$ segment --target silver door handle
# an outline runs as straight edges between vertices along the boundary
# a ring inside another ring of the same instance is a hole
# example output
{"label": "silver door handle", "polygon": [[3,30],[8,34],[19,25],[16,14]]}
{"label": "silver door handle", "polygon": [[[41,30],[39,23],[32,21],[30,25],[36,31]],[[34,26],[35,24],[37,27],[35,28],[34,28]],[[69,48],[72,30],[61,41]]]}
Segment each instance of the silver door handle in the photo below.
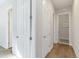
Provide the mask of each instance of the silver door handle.
{"label": "silver door handle", "polygon": [[16,36],[16,38],[19,38],[19,36]]}

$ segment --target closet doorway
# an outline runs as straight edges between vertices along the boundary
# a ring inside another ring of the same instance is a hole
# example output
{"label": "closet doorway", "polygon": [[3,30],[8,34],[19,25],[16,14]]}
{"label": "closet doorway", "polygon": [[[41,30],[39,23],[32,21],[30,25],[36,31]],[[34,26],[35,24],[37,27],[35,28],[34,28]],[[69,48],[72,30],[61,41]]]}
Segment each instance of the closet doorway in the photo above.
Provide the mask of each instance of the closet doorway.
{"label": "closet doorway", "polygon": [[71,32],[71,28],[70,30],[71,26],[70,23],[71,25],[71,21],[70,16],[71,18],[70,13],[66,12],[65,12],[63,13],[58,14],[58,22],[59,20],[58,24],[59,22],[58,27],[58,31],[59,43],[70,44],[71,38],[71,33],[70,35]]}

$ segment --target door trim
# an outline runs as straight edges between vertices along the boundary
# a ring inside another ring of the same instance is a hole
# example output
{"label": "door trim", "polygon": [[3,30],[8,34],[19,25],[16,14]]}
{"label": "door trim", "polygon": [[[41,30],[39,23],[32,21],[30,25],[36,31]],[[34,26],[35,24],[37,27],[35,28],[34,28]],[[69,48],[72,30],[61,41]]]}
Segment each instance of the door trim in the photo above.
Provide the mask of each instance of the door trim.
{"label": "door trim", "polygon": [[[72,28],[72,24],[71,23],[72,21],[71,21],[71,12],[62,12],[57,14],[57,21],[58,21],[58,24],[57,25],[59,24],[59,15],[63,15],[63,14],[69,14],[69,45],[71,45],[72,46],[72,30],[71,29]],[[58,28],[58,32],[59,32],[59,28]],[[58,35],[59,36],[59,34]],[[59,41],[59,39],[58,40]],[[59,26],[58,27],[59,27]],[[58,37],[59,38],[59,37]]]}
{"label": "door trim", "polygon": [[[12,26],[10,30],[10,24],[11,25],[13,24],[9,23],[13,20],[10,20],[10,13],[12,13],[12,8],[11,8],[9,9],[8,10],[8,48],[11,48],[12,47],[12,43],[11,41],[11,46],[9,41],[11,40],[12,41],[12,32],[10,34],[10,31],[12,31],[12,30]],[[11,39],[10,37],[11,35]]]}

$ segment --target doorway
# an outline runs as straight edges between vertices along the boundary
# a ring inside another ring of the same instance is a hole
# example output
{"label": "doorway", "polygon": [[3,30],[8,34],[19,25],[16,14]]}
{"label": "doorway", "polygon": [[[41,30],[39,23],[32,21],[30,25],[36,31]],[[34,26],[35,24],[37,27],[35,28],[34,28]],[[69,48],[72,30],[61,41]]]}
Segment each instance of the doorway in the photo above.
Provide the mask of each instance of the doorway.
{"label": "doorway", "polygon": [[58,41],[59,43],[70,44],[70,39],[71,41],[70,34],[70,30],[71,32],[70,27],[71,27],[70,24],[70,14],[68,13],[61,13],[59,14],[58,15],[58,38],[59,40]]}
{"label": "doorway", "polygon": [[[12,19],[13,15],[13,9],[11,8],[10,7],[7,11],[7,13],[5,13],[6,15],[5,19],[7,16],[7,24],[5,22],[6,26],[8,23],[7,31],[8,33],[7,37],[8,36],[7,38],[9,39],[6,40],[7,44],[6,43],[4,44],[8,47],[0,46],[0,58],[17,58],[15,57],[17,56],[13,55],[12,48],[12,25],[13,17]],[[5,28],[5,30],[6,30],[6,29]],[[5,37],[5,36],[4,35],[4,37]]]}

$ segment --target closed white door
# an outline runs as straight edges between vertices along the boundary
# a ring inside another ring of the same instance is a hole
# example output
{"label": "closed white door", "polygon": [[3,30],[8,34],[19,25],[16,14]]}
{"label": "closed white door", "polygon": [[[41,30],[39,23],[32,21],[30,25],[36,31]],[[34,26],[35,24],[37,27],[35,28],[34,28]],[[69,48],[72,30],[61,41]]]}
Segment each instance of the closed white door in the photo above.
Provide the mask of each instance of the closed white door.
{"label": "closed white door", "polygon": [[14,33],[13,36],[14,34],[13,44],[14,42],[13,46],[14,54],[15,54],[19,57],[26,57],[24,58],[30,57],[30,0],[16,0],[14,8],[14,21],[13,26],[14,24],[13,28],[14,26],[13,30],[14,28],[13,33]]}
{"label": "closed white door", "polygon": [[59,15],[59,39],[64,39],[69,40],[69,14],[61,14],[63,15]]}

